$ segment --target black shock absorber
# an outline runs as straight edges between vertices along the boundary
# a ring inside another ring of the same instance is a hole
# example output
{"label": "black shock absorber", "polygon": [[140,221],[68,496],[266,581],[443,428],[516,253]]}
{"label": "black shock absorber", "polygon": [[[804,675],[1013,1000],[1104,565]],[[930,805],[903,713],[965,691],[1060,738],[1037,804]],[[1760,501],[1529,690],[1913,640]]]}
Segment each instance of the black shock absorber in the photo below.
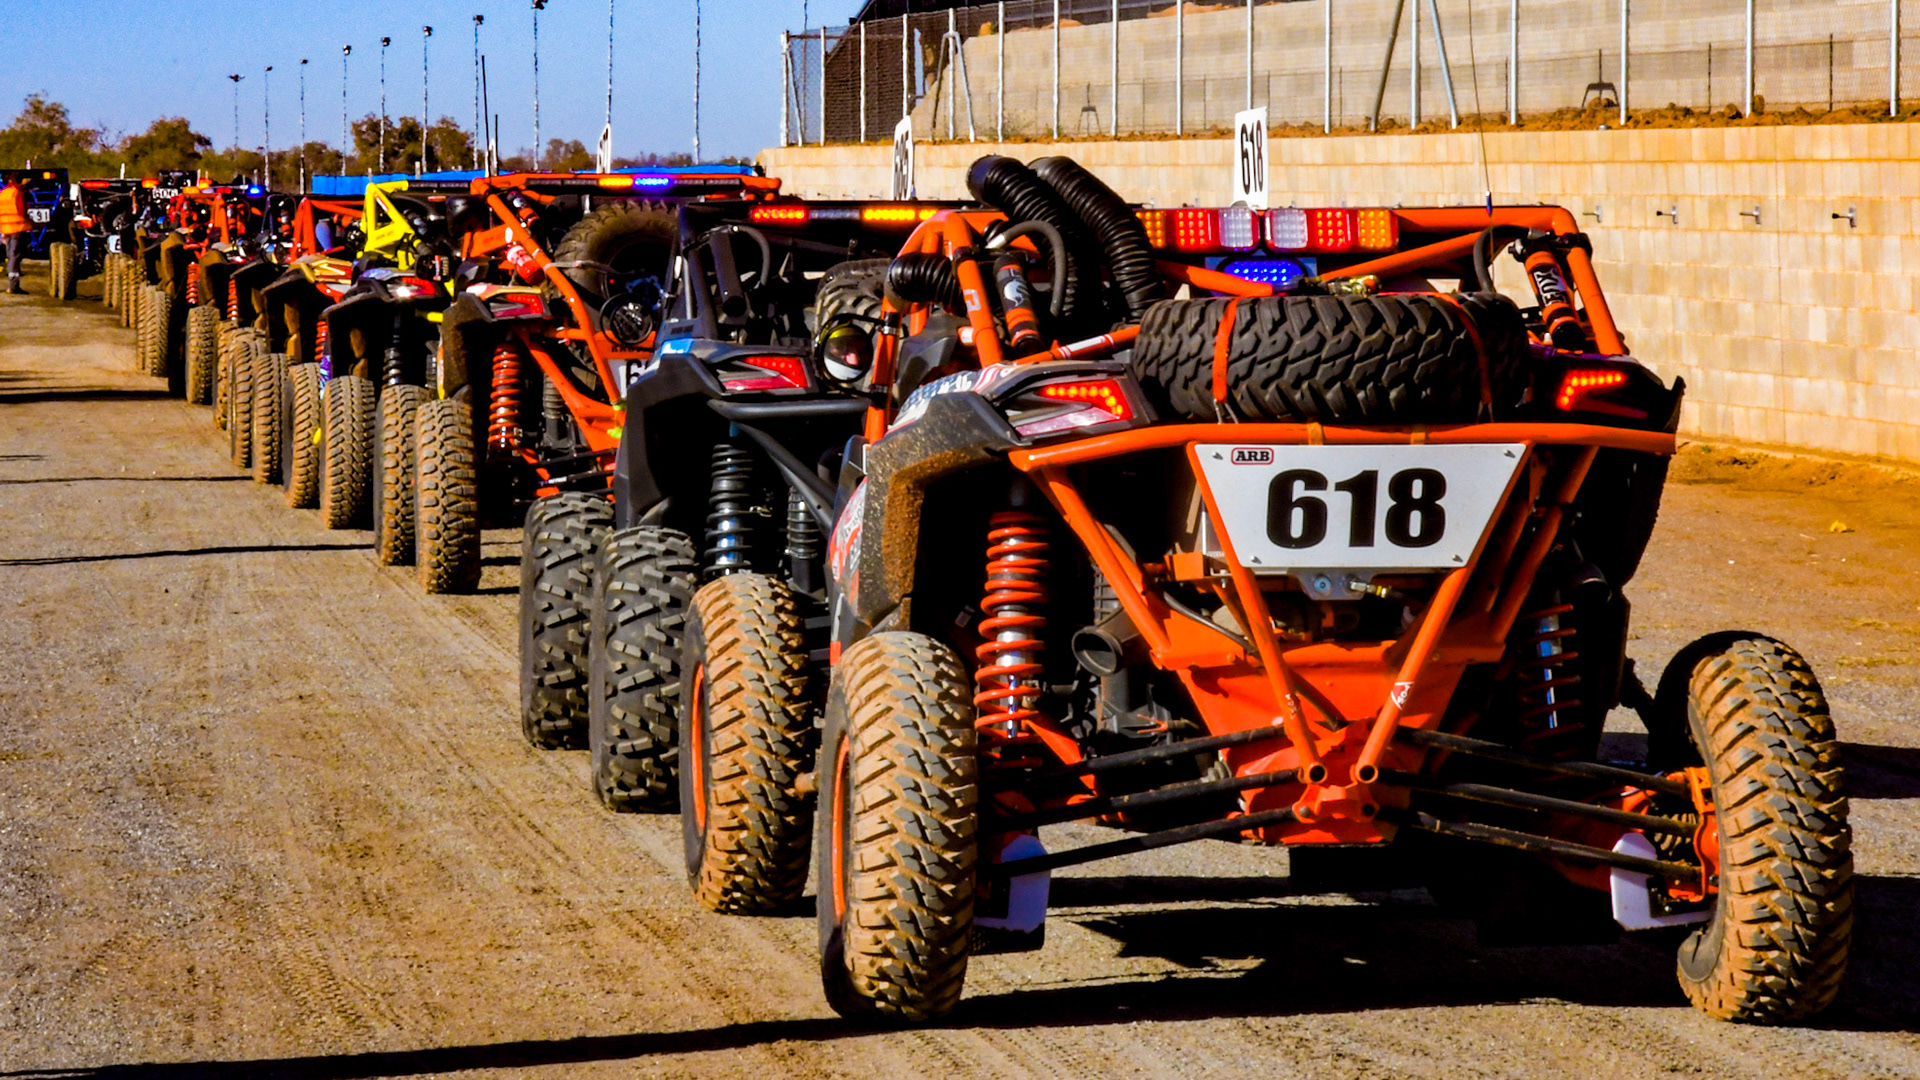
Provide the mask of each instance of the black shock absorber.
{"label": "black shock absorber", "polygon": [[715,445],[712,459],[711,490],[705,540],[704,570],[708,578],[748,571],[752,568],[752,538],[749,518],[753,511],[753,464],[751,456],[743,449],[729,442]]}
{"label": "black shock absorber", "polygon": [[797,592],[812,593],[819,587],[822,535],[818,524],[808,507],[797,491],[789,491],[785,528],[786,538],[785,554],[789,562],[790,581]]}

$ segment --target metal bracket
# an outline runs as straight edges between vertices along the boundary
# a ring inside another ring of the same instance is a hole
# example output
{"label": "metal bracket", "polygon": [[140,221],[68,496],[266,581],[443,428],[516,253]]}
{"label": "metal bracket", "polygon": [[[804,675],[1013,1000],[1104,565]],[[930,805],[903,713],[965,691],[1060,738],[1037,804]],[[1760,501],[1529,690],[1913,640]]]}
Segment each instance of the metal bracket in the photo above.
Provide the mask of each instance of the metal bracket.
{"label": "metal bracket", "polygon": [[1831,215],[1832,219],[1837,220],[1847,220],[1850,229],[1857,229],[1857,207],[1854,205],[1849,205],[1845,214],[1836,212]]}
{"label": "metal bracket", "polygon": [[1760,226],[1762,223],[1762,209],[1760,205],[1756,203],[1752,210],[1742,210],[1738,212],[1739,216],[1751,218],[1755,226]]}
{"label": "metal bracket", "polygon": [[1665,210],[1655,210],[1655,217],[1668,217],[1674,225],[1678,226],[1678,209],[1676,204]]}

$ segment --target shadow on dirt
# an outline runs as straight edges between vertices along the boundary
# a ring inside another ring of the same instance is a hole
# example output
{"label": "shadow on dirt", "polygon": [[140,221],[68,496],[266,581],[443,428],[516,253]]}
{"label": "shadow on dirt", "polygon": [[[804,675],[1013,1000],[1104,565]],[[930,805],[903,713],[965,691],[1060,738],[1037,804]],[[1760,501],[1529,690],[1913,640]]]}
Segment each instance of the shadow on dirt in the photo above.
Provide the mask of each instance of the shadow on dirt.
{"label": "shadow on dirt", "polygon": [[191,549],[177,549],[122,553],[29,558],[0,559],[0,566],[51,566],[160,558],[291,552],[361,551],[373,549],[370,543],[345,543],[341,544],[305,544],[222,546]]}
{"label": "shadow on dirt", "polygon": [[1920,748],[1842,742],[1842,759],[1846,769],[1847,793],[1853,799],[1897,799],[1920,798]]}
{"label": "shadow on dirt", "polygon": [[146,483],[213,483],[249,481],[251,477],[244,475],[203,476],[90,476],[72,477],[0,478],[0,486],[19,485],[67,484],[111,482]]}
{"label": "shadow on dirt", "polygon": [[117,401],[132,401],[177,399],[179,395],[166,389],[150,389],[95,387],[0,390],[0,405],[18,405],[57,402],[95,403]]}

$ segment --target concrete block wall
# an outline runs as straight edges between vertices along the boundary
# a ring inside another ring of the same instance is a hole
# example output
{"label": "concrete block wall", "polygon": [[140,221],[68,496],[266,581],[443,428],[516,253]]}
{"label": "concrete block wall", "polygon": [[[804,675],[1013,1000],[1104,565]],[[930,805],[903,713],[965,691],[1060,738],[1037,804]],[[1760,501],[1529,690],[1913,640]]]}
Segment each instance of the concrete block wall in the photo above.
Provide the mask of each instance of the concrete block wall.
{"label": "concrete block wall", "polygon": [[[1269,147],[1275,198],[1300,205],[1480,205],[1489,184],[1500,203],[1560,203],[1576,214],[1591,235],[1602,284],[1634,354],[1667,376],[1683,376],[1691,387],[1683,423],[1686,434],[1920,462],[1920,210],[1920,126],[1903,124],[1568,132],[1274,139]],[[1132,200],[1164,206],[1223,204],[1230,184],[1228,139],[923,145],[919,149],[919,193],[928,198],[964,198],[964,168],[981,153],[1004,152],[1027,159],[1055,152],[1074,156]],[[887,147],[832,146],[765,150],[760,162],[794,194],[822,197],[885,197],[891,174]]]}

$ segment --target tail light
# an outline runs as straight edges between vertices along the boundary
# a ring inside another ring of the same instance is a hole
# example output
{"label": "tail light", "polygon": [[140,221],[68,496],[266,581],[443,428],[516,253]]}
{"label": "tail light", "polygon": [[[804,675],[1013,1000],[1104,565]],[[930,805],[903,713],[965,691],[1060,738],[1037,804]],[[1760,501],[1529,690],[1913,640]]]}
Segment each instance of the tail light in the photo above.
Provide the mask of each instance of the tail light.
{"label": "tail light", "polygon": [[1307,211],[1308,246],[1316,251],[1343,252],[1352,249],[1355,245],[1354,212],[1343,209],[1316,209]]}
{"label": "tail light", "polygon": [[1556,408],[1568,412],[1592,412],[1638,419],[1645,418],[1650,414],[1644,409],[1605,400],[1607,392],[1625,387],[1629,381],[1629,375],[1624,371],[1613,369],[1572,369],[1564,374],[1555,401]]}
{"label": "tail light", "polygon": [[1358,248],[1369,251],[1390,251],[1398,246],[1397,219],[1391,210],[1381,209],[1363,209],[1355,212],[1355,220]]}
{"label": "tail light", "polygon": [[1146,232],[1149,245],[1156,249],[1166,249],[1172,246],[1169,233],[1168,212],[1161,210],[1146,209],[1137,211],[1136,215]]}
{"label": "tail light", "polygon": [[1244,252],[1258,249],[1261,240],[1258,220],[1253,210],[1243,207],[1232,207],[1218,211],[1219,245],[1229,251]]}
{"label": "tail light", "polygon": [[758,224],[774,224],[791,225],[804,224],[807,219],[807,208],[798,206],[788,206],[770,205],[754,207],[750,212],[751,222]]}
{"label": "tail light", "polygon": [[1204,209],[1184,208],[1172,211],[1173,221],[1173,240],[1175,249],[1185,252],[1203,252],[1215,250],[1220,246],[1220,232],[1219,217],[1216,211]]}
{"label": "tail light", "polygon": [[1018,394],[1003,406],[1010,422],[1021,436],[1034,437],[1128,423],[1140,415],[1128,395],[1126,387],[1116,378],[1083,379],[1043,384]]}
{"label": "tail light", "polygon": [[1309,244],[1309,236],[1306,211],[1292,208],[1277,208],[1266,211],[1266,228],[1269,247],[1276,251],[1295,251],[1305,249]]}
{"label": "tail light", "polygon": [[807,389],[809,383],[803,362],[797,357],[772,355],[732,358],[716,372],[725,390],[732,392],[768,391],[790,389]]}

